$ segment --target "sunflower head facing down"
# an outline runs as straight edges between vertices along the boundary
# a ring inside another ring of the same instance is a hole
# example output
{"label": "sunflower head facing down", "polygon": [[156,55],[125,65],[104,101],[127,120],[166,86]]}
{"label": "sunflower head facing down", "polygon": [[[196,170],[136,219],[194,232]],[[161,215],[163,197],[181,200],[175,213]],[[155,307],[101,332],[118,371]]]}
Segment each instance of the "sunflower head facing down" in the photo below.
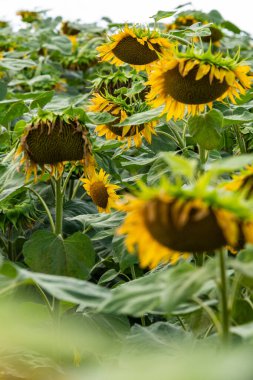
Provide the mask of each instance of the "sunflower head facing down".
{"label": "sunflower head facing down", "polygon": [[250,67],[243,62],[239,62],[239,53],[233,58],[228,56],[224,57],[219,53],[215,55],[211,53],[211,47],[204,53],[191,48],[182,54],[176,49],[173,58],[163,59],[152,66],[152,70],[149,74],[149,79],[147,84],[151,86],[151,89],[147,96],[148,103],[154,107],[165,105],[163,114],[167,113],[167,119],[182,119],[186,114],[193,115],[205,111],[206,106],[211,108],[214,101],[223,101],[226,97],[233,103],[235,103],[235,98],[240,98],[240,94],[245,94],[246,90],[250,88],[253,77],[249,75]]}
{"label": "sunflower head facing down", "polygon": [[[128,117],[139,112],[143,112],[149,109],[145,101],[145,97],[149,90],[145,83],[146,80],[140,72],[136,73],[135,71],[127,71],[122,68],[114,72],[102,72],[93,83],[94,90],[89,110],[93,112],[106,112],[115,117],[115,120],[106,124],[98,125],[95,130],[99,136],[105,136],[106,139],[113,140],[115,139],[119,141],[126,142],[129,148],[134,141],[135,147],[140,147],[142,143],[142,138],[144,137],[148,143],[151,143],[152,134],[155,134],[155,127],[158,122],[149,122],[137,125],[116,126]],[[134,87],[139,89],[134,92],[134,98],[132,92]]]}
{"label": "sunflower head facing down", "polygon": [[[209,23],[207,15],[205,15],[199,12],[195,12],[197,13],[189,14],[184,14],[180,15],[175,19],[174,23],[166,25],[166,30],[169,31],[177,29],[184,29],[191,26],[192,25],[197,23],[201,23],[204,25]],[[211,42],[217,46],[219,46],[219,42],[222,38],[223,37],[223,33],[221,29],[218,25],[212,23],[212,24],[209,28],[211,33],[209,36],[205,36],[201,37],[202,41],[205,42],[209,43]],[[197,37],[196,42],[199,40]]]}
{"label": "sunflower head facing down", "polygon": [[153,121],[137,125],[116,126],[118,125],[115,125],[122,122],[130,115],[134,108],[126,104],[120,104],[115,98],[111,97],[108,100],[108,97],[104,95],[100,95],[99,93],[95,93],[91,100],[91,105],[89,108],[90,111],[97,112],[107,112],[117,118],[111,122],[106,124],[98,125],[95,130],[99,136],[105,136],[109,140],[116,140],[128,143],[127,144],[128,148],[130,148],[133,142],[136,147],[140,147],[142,143],[143,136],[150,145],[152,139],[152,135],[155,134],[155,127],[157,122]]}
{"label": "sunflower head facing down", "polygon": [[195,16],[190,14],[186,14],[180,16],[175,19],[174,23],[166,25],[166,29],[167,31],[184,28],[188,27],[198,22],[199,22],[195,17]]}
{"label": "sunflower head facing down", "polygon": [[121,65],[126,63],[139,70],[146,69],[150,64],[159,59],[165,51],[170,51],[172,45],[167,39],[162,37],[158,31],[151,31],[146,28],[140,28],[136,26],[130,27],[126,26],[122,31],[109,37],[110,41],[107,43],[97,48],[102,61],[108,61],[116,65]]}
{"label": "sunflower head facing down", "polygon": [[243,194],[247,199],[252,198],[253,194],[253,166],[248,165],[244,170],[242,170],[240,174],[238,174],[234,175],[231,181],[225,184],[225,188],[230,191],[239,192]]}
{"label": "sunflower head facing down", "polygon": [[129,253],[138,253],[141,266],[154,268],[161,263],[175,263],[181,258],[186,258],[192,253],[212,252],[228,245],[234,249],[240,248],[247,242],[253,242],[253,221],[248,209],[243,205],[238,205],[238,200],[231,199],[231,204],[224,194],[219,198],[213,194],[206,194],[202,198],[194,195],[194,191],[180,190],[175,191],[170,183],[170,186],[161,190],[144,189],[135,197],[128,198],[128,203],[120,208],[127,212],[125,219],[118,231],[119,234],[125,235],[125,243]]}
{"label": "sunflower head facing down", "polygon": [[63,173],[64,167],[67,162],[74,162],[79,161],[83,163],[85,170],[89,170],[89,166],[93,163],[91,151],[91,146],[88,137],[88,131],[83,123],[76,117],[71,117],[68,115],[60,115],[49,112],[42,116],[36,117],[25,129],[15,156],[17,157],[21,155],[20,163],[24,165],[28,180],[33,172],[36,180],[39,166],[43,173],[45,169],[49,168],[53,176],[59,176]]}
{"label": "sunflower head facing down", "polygon": [[120,187],[116,185],[111,184],[109,181],[109,175],[102,169],[100,169],[99,173],[95,172],[93,174],[90,178],[83,179],[82,181],[84,184],[83,186],[87,193],[92,199],[93,203],[97,206],[99,212],[104,212],[108,213],[115,205],[115,204],[120,197],[116,194],[116,190],[120,189]]}
{"label": "sunflower head facing down", "polygon": [[20,10],[16,12],[16,15],[20,16],[23,22],[32,23],[41,19],[40,13],[35,11],[21,10]]}

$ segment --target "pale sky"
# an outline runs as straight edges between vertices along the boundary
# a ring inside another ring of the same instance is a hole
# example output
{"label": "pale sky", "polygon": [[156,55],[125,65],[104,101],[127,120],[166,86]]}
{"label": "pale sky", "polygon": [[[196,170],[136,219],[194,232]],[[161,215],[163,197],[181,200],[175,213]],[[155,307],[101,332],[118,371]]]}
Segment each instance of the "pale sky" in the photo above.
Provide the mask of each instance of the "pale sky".
{"label": "pale sky", "polygon": [[[14,20],[16,23],[15,12],[19,9],[26,9],[33,10],[50,9],[49,15],[60,15],[69,20],[79,19],[84,22],[92,22],[97,21],[104,16],[108,16],[115,22],[135,22],[144,23],[151,20],[148,19],[159,10],[169,11],[178,5],[186,3],[187,0],[124,0],[55,0],[0,0],[1,17],[8,20]],[[252,19],[253,9],[253,0],[193,0],[191,5],[196,9],[208,12],[212,9],[217,9],[222,14],[224,18],[236,24],[242,29],[247,31],[253,34],[253,23]]]}

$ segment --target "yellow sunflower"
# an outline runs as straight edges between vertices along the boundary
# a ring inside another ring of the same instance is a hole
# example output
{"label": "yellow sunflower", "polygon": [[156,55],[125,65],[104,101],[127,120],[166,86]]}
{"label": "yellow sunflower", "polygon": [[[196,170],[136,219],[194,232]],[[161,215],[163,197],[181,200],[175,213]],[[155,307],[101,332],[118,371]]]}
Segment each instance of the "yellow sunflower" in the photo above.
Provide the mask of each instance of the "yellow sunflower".
{"label": "yellow sunflower", "polygon": [[150,145],[152,138],[152,134],[155,134],[155,127],[157,123],[156,121],[153,121],[138,125],[132,125],[120,127],[114,125],[124,121],[128,116],[125,110],[119,105],[111,100],[107,100],[105,96],[95,93],[93,96],[89,110],[95,112],[107,112],[116,117],[116,119],[114,122],[102,125],[97,126],[95,130],[99,136],[105,136],[109,140],[114,140],[114,139],[127,142],[129,148],[134,141],[136,147],[140,147],[142,143],[143,136]]}
{"label": "yellow sunflower", "polygon": [[[184,29],[196,23],[201,23],[204,25],[209,23],[207,20],[202,17],[194,15],[183,15],[175,19],[174,23],[166,25],[166,31],[169,31],[177,29]],[[212,44],[216,46],[220,46],[220,40],[222,39],[223,35],[222,31],[218,25],[214,25],[209,26],[210,32],[212,33],[208,36],[205,36],[201,37],[201,41],[209,43],[212,42]],[[198,42],[199,38],[195,37],[193,40],[194,42]]]}
{"label": "yellow sunflower", "polygon": [[224,186],[227,190],[232,191],[244,193],[245,197],[248,198],[252,197],[253,193],[253,166],[248,165],[247,167],[246,165],[246,169],[242,170],[240,174],[234,175],[231,181],[225,184]]}
{"label": "yellow sunflower", "polygon": [[63,174],[65,164],[70,161],[79,161],[83,163],[85,171],[92,173],[94,170],[94,160],[91,153],[91,146],[88,139],[88,131],[85,126],[76,119],[50,113],[47,117],[36,117],[25,129],[21,139],[19,147],[15,155],[16,158],[22,156],[19,164],[24,165],[26,174],[26,180],[28,180],[33,172],[36,181],[39,166],[43,173],[45,169],[49,167],[52,176],[59,177]]}
{"label": "yellow sunflower", "polygon": [[22,20],[23,21],[29,23],[33,23],[31,22],[37,21],[41,19],[40,13],[35,11],[21,10],[20,10],[16,12],[16,15],[20,16]]}
{"label": "yellow sunflower", "polygon": [[243,218],[234,210],[229,209],[226,205],[210,205],[210,202],[204,199],[171,195],[168,193],[161,192],[150,196],[141,196],[134,198],[128,198],[128,203],[124,206],[119,208],[127,212],[124,222],[117,232],[125,236],[125,243],[129,253],[134,253],[137,249],[141,267],[149,267],[153,268],[160,264],[169,262],[173,264],[181,258],[187,258],[190,253],[200,253],[213,251],[228,245],[233,248],[237,249],[244,245],[245,242],[253,242],[253,221],[249,219]]}
{"label": "yellow sunflower", "polygon": [[90,178],[80,180],[85,184],[83,186],[87,193],[92,199],[92,200],[97,207],[99,212],[104,212],[108,213],[114,207],[115,203],[119,198],[115,191],[121,188],[120,187],[109,183],[109,175],[102,169],[100,169],[99,173],[94,172]]}
{"label": "yellow sunflower", "polygon": [[200,22],[192,15],[183,15],[185,16],[180,16],[171,24],[167,24],[166,26],[166,30],[168,31],[172,30],[179,29],[182,27],[187,27],[192,25],[198,22]]}
{"label": "yellow sunflower", "polygon": [[130,28],[126,25],[124,29],[120,33],[110,36],[110,42],[107,43],[97,48],[100,54],[102,61],[108,61],[115,65],[119,65],[126,63],[140,70],[145,69],[153,62],[159,59],[160,56],[166,51],[170,50],[171,46],[172,46],[168,39],[162,37],[158,31],[151,31],[148,29],[138,28],[134,26]]}
{"label": "yellow sunflower", "polygon": [[158,107],[165,104],[163,114],[167,113],[167,120],[172,118],[177,119],[181,119],[187,114],[196,114],[204,111],[207,105],[210,109],[215,100],[222,101],[228,97],[232,103],[235,103],[235,98],[239,98],[241,94],[245,94],[246,90],[250,88],[253,77],[249,75],[250,67],[242,62],[238,63],[239,55],[233,58],[227,57],[223,57],[219,54],[213,55],[210,50],[199,53],[191,49],[184,53],[175,52],[175,56],[170,59],[163,59],[153,65],[152,70],[149,74],[149,81],[146,83],[152,87],[146,98],[151,106]]}

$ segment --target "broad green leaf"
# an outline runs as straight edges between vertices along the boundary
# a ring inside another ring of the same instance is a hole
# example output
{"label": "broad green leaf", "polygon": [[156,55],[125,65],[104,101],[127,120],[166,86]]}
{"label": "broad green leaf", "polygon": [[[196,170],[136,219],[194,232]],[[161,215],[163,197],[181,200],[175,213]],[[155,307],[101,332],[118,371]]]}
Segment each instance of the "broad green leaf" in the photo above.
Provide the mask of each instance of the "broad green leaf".
{"label": "broad green leaf", "polygon": [[191,159],[187,159],[181,156],[173,154],[174,153],[164,153],[164,152],[160,154],[160,157],[168,164],[172,171],[174,175],[178,175],[185,176],[188,178],[192,178],[194,176],[197,166],[197,160]]}
{"label": "broad green leaf", "polygon": [[195,295],[199,293],[204,286],[205,282],[215,277],[216,273],[213,263],[208,266],[201,268],[195,268],[187,263],[182,263],[165,271],[150,273],[143,277],[121,285],[112,290],[112,297],[101,306],[101,311],[112,313],[127,314],[139,316],[152,311],[154,313],[171,313],[183,303],[189,300]]}
{"label": "broad green leaf", "polygon": [[114,116],[113,116],[106,112],[96,113],[94,113],[88,112],[87,115],[90,119],[93,124],[97,125],[110,123],[116,120],[117,118]]}
{"label": "broad green leaf", "polygon": [[15,290],[15,286],[26,284],[37,284],[45,291],[54,297],[62,301],[68,302],[86,307],[91,307],[96,308],[100,306],[102,302],[103,302],[111,297],[111,293],[109,289],[97,285],[87,281],[80,280],[75,278],[60,276],[32,272],[17,266],[9,262],[4,262],[3,266],[0,269],[0,281],[1,291],[6,287],[6,292],[10,287],[10,291]]}
{"label": "broad green leaf", "polygon": [[5,82],[1,81],[0,82],[0,100],[2,100],[6,97],[7,91],[7,84]]}
{"label": "broad green leaf", "polygon": [[241,31],[240,28],[239,28],[233,23],[229,21],[225,21],[223,22],[222,23],[222,27],[234,33],[239,34],[240,34]]}
{"label": "broad green leaf", "polygon": [[159,118],[164,107],[162,105],[161,107],[152,109],[147,111],[138,113],[131,116],[127,118],[122,122],[118,124],[114,124],[118,126],[133,125],[137,125],[145,123]]}
{"label": "broad green leaf", "polygon": [[162,10],[159,11],[154,15],[149,18],[153,18],[156,22],[165,18],[167,18],[172,16],[177,12],[173,11],[160,11]]}
{"label": "broad green leaf", "polygon": [[79,232],[75,233],[66,239],[64,240],[60,237],[48,231],[36,231],[24,245],[23,250],[25,261],[34,272],[43,272],[49,274],[64,275],[83,279],[87,279],[89,277],[89,273],[95,262],[95,253],[89,238],[81,233]]}
{"label": "broad green leaf", "polygon": [[175,346],[182,344],[187,335],[182,328],[179,327],[168,322],[156,322],[148,326],[144,327],[136,324],[131,328],[131,332],[128,338],[128,342],[127,349],[133,352],[140,352],[149,350],[152,352],[153,350],[157,352],[161,351],[163,352],[173,347],[175,350]]}
{"label": "broad green leaf", "polygon": [[210,150],[216,149],[221,147],[223,140],[222,134],[223,120],[223,116],[221,112],[214,109],[203,115],[194,116],[190,118],[188,124],[189,128],[189,132],[196,142],[198,144],[205,149]]}
{"label": "broad green leaf", "polygon": [[6,125],[13,120],[19,117],[24,116],[22,115],[30,110],[28,108],[22,100],[17,100],[19,101],[12,101],[7,107],[6,104],[0,103],[0,112],[1,110],[0,119],[0,123],[4,125]]}
{"label": "broad green leaf", "polygon": [[99,286],[101,284],[107,283],[111,281],[119,275],[119,271],[118,273],[115,269],[110,269],[104,273],[103,274],[100,278],[98,282]]}
{"label": "broad green leaf", "polygon": [[250,112],[246,110],[242,107],[238,107],[234,109],[236,110],[231,110],[227,111],[224,115],[224,126],[230,126],[235,124],[239,124],[248,123],[253,121],[253,113]]}
{"label": "broad green leaf", "polygon": [[51,101],[54,95],[55,91],[46,91],[38,94],[32,101],[30,105],[31,109],[37,108],[38,107],[42,108],[48,103]]}
{"label": "broad green leaf", "polygon": [[0,67],[4,68],[9,70],[18,71],[22,70],[27,67],[36,67],[36,63],[34,61],[27,59],[20,59],[8,58],[4,58],[0,60]]}
{"label": "broad green leaf", "polygon": [[122,221],[123,217],[123,214],[118,212],[113,212],[109,214],[104,213],[98,214],[89,214],[79,215],[72,218],[67,218],[68,221],[76,220],[82,223],[85,229],[89,226],[90,226],[96,229],[102,229],[109,228],[109,229],[118,227]]}
{"label": "broad green leaf", "polygon": [[208,167],[208,171],[214,173],[218,174],[227,173],[242,169],[243,168],[247,165],[252,164],[253,160],[253,154],[244,154],[244,155],[225,158],[221,160],[218,160],[213,163]]}
{"label": "broad green leaf", "polygon": [[65,36],[53,36],[52,38],[51,36],[50,42],[48,42],[43,44],[43,47],[53,51],[57,51],[63,54],[64,55],[70,55],[71,53],[72,45],[69,39]]}

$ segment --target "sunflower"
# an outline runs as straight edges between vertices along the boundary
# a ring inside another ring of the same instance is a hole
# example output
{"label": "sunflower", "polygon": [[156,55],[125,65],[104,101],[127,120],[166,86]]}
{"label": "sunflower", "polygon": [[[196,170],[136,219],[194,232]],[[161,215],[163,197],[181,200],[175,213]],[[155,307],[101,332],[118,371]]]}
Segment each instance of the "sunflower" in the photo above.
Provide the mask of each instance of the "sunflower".
{"label": "sunflower", "polygon": [[238,53],[234,58],[228,56],[224,57],[220,54],[213,55],[210,49],[204,53],[190,48],[184,53],[180,53],[177,49],[173,58],[163,59],[153,65],[152,70],[149,74],[149,79],[147,84],[151,86],[151,89],[147,96],[148,103],[154,107],[165,105],[163,113],[167,113],[167,119],[182,119],[187,113],[194,115],[204,111],[206,107],[212,108],[213,100],[222,101],[228,97],[232,103],[236,103],[234,98],[239,98],[241,94],[245,94],[246,90],[250,88],[253,77],[249,75],[250,67],[243,62],[239,62],[239,57]]}
{"label": "sunflower", "polygon": [[[169,31],[177,29],[184,29],[196,23],[201,23],[204,25],[209,23],[203,15],[202,16],[198,14],[189,15],[187,14],[182,15],[177,18],[174,22],[174,23],[166,25],[166,31]],[[218,25],[212,24],[214,25],[209,26],[210,32],[211,33],[209,36],[205,36],[201,37],[201,41],[209,43],[211,42],[216,46],[220,46],[220,45],[219,41],[223,38],[223,34],[221,29]],[[200,40],[197,38],[193,40],[197,42]]]}
{"label": "sunflower", "polygon": [[80,32],[80,30],[78,26],[68,21],[63,21],[61,25],[61,30],[62,34],[64,34],[68,36],[75,36],[79,34]]}
{"label": "sunflower", "polygon": [[97,112],[107,112],[116,117],[116,120],[110,123],[97,126],[95,130],[99,136],[105,136],[109,140],[115,140],[123,141],[127,142],[129,149],[133,141],[136,147],[140,147],[142,143],[143,136],[150,145],[152,138],[152,134],[155,134],[155,127],[157,123],[156,121],[149,122],[138,125],[129,125],[121,127],[114,125],[124,121],[128,116],[128,115],[122,106],[112,99],[110,101],[104,96],[96,92],[91,100],[92,105],[89,108],[90,111]]}
{"label": "sunflower", "polygon": [[177,17],[173,24],[166,24],[166,30],[168,31],[182,28],[183,27],[188,27],[198,22],[200,22],[192,15],[184,15]]}
{"label": "sunflower", "polygon": [[196,253],[211,252],[225,246],[229,246],[235,249],[241,248],[247,242],[253,242],[253,221],[247,208],[243,205],[233,207],[234,198],[229,203],[223,193],[223,198],[208,196],[201,198],[181,189],[181,192],[173,192],[169,186],[166,191],[155,191],[147,189],[136,197],[128,198],[128,204],[119,207],[128,213],[117,233],[125,235],[125,243],[129,253],[134,253],[137,248],[141,266],[154,268],[161,263],[175,263],[181,258],[187,258],[190,253]]}
{"label": "sunflower", "polygon": [[41,19],[40,13],[35,11],[21,10],[20,10],[16,12],[16,15],[20,16],[23,22],[32,23]]}
{"label": "sunflower", "polygon": [[150,31],[149,29],[139,28],[135,26],[131,27],[131,28],[126,25],[122,31],[109,37],[111,41],[97,48],[100,54],[102,61],[108,61],[114,64],[119,65],[126,63],[140,70],[145,69],[153,62],[159,59],[160,56],[166,51],[170,50],[171,46],[172,46],[168,39],[162,37],[158,31]]}
{"label": "sunflower", "polygon": [[244,194],[245,198],[251,198],[253,194],[253,166],[248,165],[245,169],[240,172],[242,173],[233,176],[232,181],[228,182],[223,186],[228,190],[236,192],[240,192]]}
{"label": "sunflower", "polygon": [[91,178],[82,179],[81,181],[85,184],[83,186],[87,193],[92,199],[92,200],[97,207],[99,212],[110,212],[111,208],[114,207],[115,203],[119,198],[115,191],[121,187],[116,185],[110,184],[108,179],[109,175],[102,169],[98,172],[100,173],[94,172]]}
{"label": "sunflower", "polygon": [[36,181],[39,166],[44,173],[45,168],[49,167],[51,171],[51,176],[61,176],[64,170],[65,163],[71,161],[80,161],[84,164],[85,170],[90,171],[92,166],[94,170],[94,160],[91,153],[91,147],[88,138],[88,131],[84,125],[76,118],[72,118],[66,115],[57,115],[49,112],[47,116],[37,117],[25,128],[19,147],[14,157],[22,156],[20,163],[25,165],[26,177],[27,181],[33,172]]}

